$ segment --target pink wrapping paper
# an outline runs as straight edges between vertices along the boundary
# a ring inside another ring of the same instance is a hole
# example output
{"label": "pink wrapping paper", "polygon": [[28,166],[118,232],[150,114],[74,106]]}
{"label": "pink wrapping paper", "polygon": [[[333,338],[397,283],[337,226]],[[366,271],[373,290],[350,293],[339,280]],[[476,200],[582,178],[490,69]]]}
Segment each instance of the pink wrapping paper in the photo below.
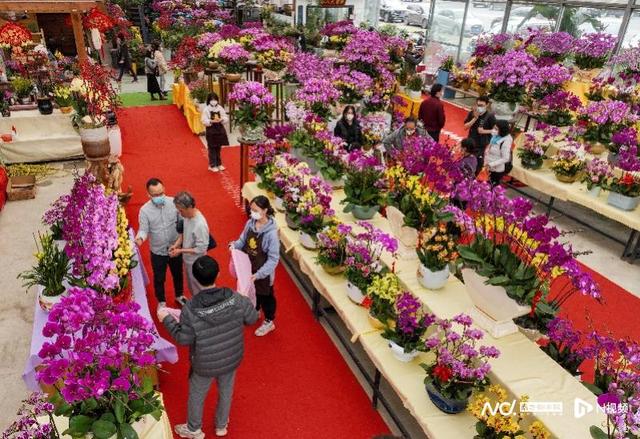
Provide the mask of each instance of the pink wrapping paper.
{"label": "pink wrapping paper", "polygon": [[237,278],[237,292],[249,298],[255,307],[256,299],[255,284],[251,281],[252,273],[251,264],[248,255],[241,250],[233,249],[231,253],[230,269],[231,275]]}

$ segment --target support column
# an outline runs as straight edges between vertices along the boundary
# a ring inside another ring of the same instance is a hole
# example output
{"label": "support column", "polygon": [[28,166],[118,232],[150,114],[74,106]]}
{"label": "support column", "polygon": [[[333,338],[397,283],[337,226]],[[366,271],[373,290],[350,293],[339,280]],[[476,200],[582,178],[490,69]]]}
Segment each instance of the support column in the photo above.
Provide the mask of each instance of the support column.
{"label": "support column", "polygon": [[74,11],[70,13],[74,35],[76,46],[77,53],[80,63],[87,61],[88,57],[84,40],[84,32],[82,24],[82,20],[80,12]]}

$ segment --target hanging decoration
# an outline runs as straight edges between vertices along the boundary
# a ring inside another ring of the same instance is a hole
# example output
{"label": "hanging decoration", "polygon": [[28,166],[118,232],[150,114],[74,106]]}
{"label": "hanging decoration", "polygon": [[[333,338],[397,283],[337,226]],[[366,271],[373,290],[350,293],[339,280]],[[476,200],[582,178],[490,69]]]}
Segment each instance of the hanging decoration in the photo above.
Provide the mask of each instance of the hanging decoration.
{"label": "hanging decoration", "polygon": [[7,48],[16,47],[24,45],[32,42],[32,33],[25,27],[19,24],[11,22],[8,22],[0,27],[0,47]]}
{"label": "hanging decoration", "polygon": [[103,33],[112,28],[114,23],[109,16],[94,7],[87,13],[83,20],[83,26],[88,29],[96,29],[100,32]]}

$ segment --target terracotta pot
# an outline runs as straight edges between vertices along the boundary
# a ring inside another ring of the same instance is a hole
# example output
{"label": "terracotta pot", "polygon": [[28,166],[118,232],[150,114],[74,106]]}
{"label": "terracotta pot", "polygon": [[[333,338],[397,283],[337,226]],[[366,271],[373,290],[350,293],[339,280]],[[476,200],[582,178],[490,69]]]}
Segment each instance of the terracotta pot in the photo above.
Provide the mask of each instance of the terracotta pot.
{"label": "terracotta pot", "polygon": [[241,80],[242,76],[241,74],[237,73],[225,73],[225,79],[230,82],[238,82]]}
{"label": "terracotta pot", "polygon": [[342,274],[346,270],[346,266],[342,265],[337,266],[333,267],[322,265],[323,270],[328,274],[333,276],[336,275]]}
{"label": "terracotta pot", "polygon": [[105,127],[100,127],[98,128],[80,128],[80,135],[83,151],[87,160],[90,161],[98,161],[105,160],[109,157],[110,151],[110,146],[107,128]]}
{"label": "terracotta pot", "polygon": [[60,109],[61,113],[66,114],[70,114],[73,109],[73,107],[71,106],[66,106],[64,107],[60,107]]}
{"label": "terracotta pot", "polygon": [[572,183],[576,181],[577,179],[577,174],[572,176],[562,175],[564,174],[558,174],[556,173],[555,175],[557,180],[564,183]]}
{"label": "terracotta pot", "polygon": [[600,142],[594,142],[589,144],[589,153],[594,154],[592,155],[597,155],[601,154],[607,150],[606,146]]}

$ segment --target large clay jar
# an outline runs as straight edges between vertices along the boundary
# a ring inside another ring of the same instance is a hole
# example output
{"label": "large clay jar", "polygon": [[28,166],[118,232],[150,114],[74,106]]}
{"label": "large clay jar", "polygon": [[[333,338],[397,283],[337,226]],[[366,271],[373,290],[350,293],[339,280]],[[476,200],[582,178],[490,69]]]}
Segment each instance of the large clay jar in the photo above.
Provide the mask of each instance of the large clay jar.
{"label": "large clay jar", "polygon": [[106,160],[110,153],[110,145],[107,128],[105,127],[100,127],[98,128],[80,128],[80,137],[84,155],[88,161],[97,161]]}

